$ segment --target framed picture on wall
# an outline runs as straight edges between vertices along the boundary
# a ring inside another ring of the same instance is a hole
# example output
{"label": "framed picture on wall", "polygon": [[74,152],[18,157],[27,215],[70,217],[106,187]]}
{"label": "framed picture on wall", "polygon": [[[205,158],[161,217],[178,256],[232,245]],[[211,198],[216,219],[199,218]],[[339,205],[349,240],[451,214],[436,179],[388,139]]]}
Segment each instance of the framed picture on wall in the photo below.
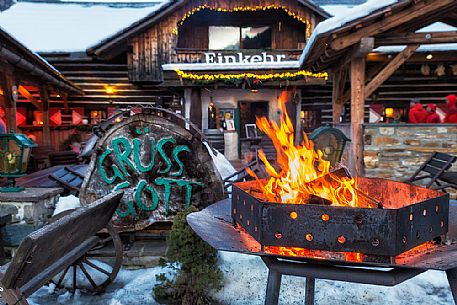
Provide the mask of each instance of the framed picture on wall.
{"label": "framed picture on wall", "polygon": [[258,137],[256,124],[245,124],[246,136],[246,138],[256,138]]}

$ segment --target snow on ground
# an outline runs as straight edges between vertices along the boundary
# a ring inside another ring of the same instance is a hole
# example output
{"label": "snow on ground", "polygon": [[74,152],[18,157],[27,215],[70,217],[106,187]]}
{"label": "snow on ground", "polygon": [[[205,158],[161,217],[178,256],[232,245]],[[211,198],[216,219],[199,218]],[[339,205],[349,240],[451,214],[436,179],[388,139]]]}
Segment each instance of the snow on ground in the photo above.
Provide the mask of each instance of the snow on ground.
{"label": "snow on ground", "polygon": [[217,169],[222,178],[223,179],[224,179],[237,171],[235,169],[233,166],[226,158],[223,154],[214,149],[217,153],[216,155],[209,146],[208,143],[204,142],[204,144],[208,150],[209,154],[210,154]]}
{"label": "snow on ground", "polygon": [[72,209],[76,209],[80,207],[82,207],[81,206],[79,198],[73,195],[71,195],[64,197],[60,197],[55,209],[53,213],[53,217],[54,216],[64,211]]}
{"label": "snow on ground", "polygon": [[[444,272],[428,271],[411,280],[392,288],[332,281],[316,280],[316,305],[342,304],[347,305],[387,305],[419,305],[432,304],[436,305],[453,304],[451,293]],[[140,270],[121,270],[117,278],[105,294],[98,296],[92,296],[79,292],[73,297],[69,292],[63,291],[52,293],[53,289],[45,286],[32,295],[29,299],[31,305],[144,305],[157,305],[152,295],[152,289],[156,282],[156,275],[161,273],[172,274],[170,269],[159,267]],[[214,295],[215,299],[226,305],[263,305],[267,278],[267,269],[259,257],[234,253],[220,252],[220,267],[224,274],[225,284],[224,289]],[[279,304],[284,305],[302,305],[304,301],[304,294],[305,278],[284,276],[283,279]]]}

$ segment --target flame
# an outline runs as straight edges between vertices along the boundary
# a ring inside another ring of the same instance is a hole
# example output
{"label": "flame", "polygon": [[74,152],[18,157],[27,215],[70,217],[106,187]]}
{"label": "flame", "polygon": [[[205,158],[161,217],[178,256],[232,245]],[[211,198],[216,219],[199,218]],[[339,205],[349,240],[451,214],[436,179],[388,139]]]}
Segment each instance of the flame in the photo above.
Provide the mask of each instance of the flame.
{"label": "flame", "polygon": [[266,180],[260,180],[253,172],[248,169],[248,173],[256,179],[267,201],[295,204],[307,204],[311,195],[320,197],[330,201],[332,205],[358,207],[358,194],[355,189],[356,183],[355,179],[347,177],[340,177],[330,172],[330,162],[323,159],[321,150],[315,151],[313,142],[308,139],[305,133],[303,133],[303,142],[299,145],[295,145],[294,130],[292,122],[286,110],[285,101],[287,97],[287,90],[277,99],[281,110],[280,125],[273,121],[268,121],[266,117],[256,118],[258,128],[271,138],[277,153],[277,162],[281,169],[280,172],[268,161],[264,152],[259,150],[258,156],[265,165],[270,178]]}
{"label": "flame", "polygon": [[294,247],[270,246],[265,246],[264,249],[265,253],[278,255],[292,257],[305,257],[322,260],[326,260],[331,259],[349,262],[363,262],[363,254],[354,252],[335,252],[319,250],[314,250],[302,248]]}

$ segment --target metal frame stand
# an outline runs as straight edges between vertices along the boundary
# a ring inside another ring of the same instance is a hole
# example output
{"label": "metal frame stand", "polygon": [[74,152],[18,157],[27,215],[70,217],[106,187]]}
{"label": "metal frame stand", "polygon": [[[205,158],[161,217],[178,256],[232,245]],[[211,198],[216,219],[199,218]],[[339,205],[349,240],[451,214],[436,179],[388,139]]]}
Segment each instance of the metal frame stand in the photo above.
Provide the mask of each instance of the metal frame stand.
{"label": "metal frame stand", "polygon": [[[266,293],[265,305],[278,305],[282,275],[288,275],[306,277],[305,298],[305,305],[314,305],[315,283],[316,278],[349,282],[393,287],[420,274],[427,270],[400,268],[395,268],[390,270],[382,271],[378,269],[366,268],[356,268],[345,266],[340,266],[299,262],[286,260],[282,260],[272,257],[261,257],[269,270]],[[447,275],[453,296],[457,303],[457,268],[447,271]]]}

